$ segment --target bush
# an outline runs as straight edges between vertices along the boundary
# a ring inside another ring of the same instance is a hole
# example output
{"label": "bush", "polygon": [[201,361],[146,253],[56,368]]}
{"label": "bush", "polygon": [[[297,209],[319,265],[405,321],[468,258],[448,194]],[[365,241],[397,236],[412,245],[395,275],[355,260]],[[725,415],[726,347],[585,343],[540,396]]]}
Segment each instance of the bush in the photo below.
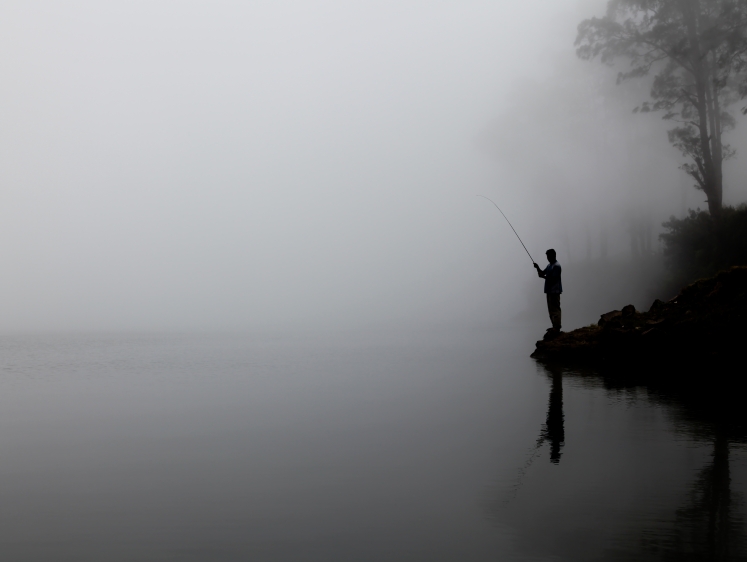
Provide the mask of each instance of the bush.
{"label": "bush", "polygon": [[724,207],[718,220],[705,211],[689,211],[689,215],[681,220],[673,217],[662,225],[667,231],[659,236],[664,243],[664,256],[668,267],[673,277],[672,284],[682,284],[689,283],[697,279],[711,276],[719,271],[735,265],[747,265],[747,205],[743,204],[738,207]]}

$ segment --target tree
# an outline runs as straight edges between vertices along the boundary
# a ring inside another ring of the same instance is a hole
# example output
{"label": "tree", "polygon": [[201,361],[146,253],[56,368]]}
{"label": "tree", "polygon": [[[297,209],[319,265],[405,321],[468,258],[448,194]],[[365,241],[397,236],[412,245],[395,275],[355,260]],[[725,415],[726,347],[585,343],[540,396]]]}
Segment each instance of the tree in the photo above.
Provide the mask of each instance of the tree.
{"label": "tree", "polygon": [[747,95],[747,0],[609,0],[606,17],[586,19],[579,24],[576,42],[578,56],[588,61],[599,56],[603,63],[611,64],[618,58],[629,59],[630,70],[618,73],[618,83],[633,78],[654,74],[649,101],[642,102],[633,112],[664,111],[663,118],[678,123],[668,133],[670,141],[688,160],[681,168],[696,180],[695,187],[705,192],[710,213],[717,217],[721,211],[723,185],[722,162],[735,154],[733,149],[722,142],[722,134],[735,126],[736,120],[726,109]]}

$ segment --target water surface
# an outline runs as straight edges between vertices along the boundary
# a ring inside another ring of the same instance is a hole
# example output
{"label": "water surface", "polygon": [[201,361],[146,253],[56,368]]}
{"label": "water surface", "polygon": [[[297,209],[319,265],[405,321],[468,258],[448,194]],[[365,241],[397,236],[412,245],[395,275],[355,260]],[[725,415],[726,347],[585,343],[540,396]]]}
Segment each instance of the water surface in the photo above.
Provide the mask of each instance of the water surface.
{"label": "water surface", "polygon": [[5,336],[0,339],[3,361],[0,382],[0,555],[7,560],[268,560],[332,561],[403,560],[593,560],[744,559],[747,454],[738,412],[725,418],[676,393],[594,373],[545,368],[528,357],[534,344],[532,331],[498,329],[372,333]]}

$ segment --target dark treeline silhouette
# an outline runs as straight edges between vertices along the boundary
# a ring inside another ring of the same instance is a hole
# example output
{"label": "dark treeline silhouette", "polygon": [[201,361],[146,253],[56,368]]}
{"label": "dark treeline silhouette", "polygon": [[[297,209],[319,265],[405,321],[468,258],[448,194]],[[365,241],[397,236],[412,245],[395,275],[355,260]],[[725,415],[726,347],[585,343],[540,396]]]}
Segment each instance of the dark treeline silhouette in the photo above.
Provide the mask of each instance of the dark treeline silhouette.
{"label": "dark treeline silhouette", "polygon": [[735,265],[747,265],[747,204],[736,207],[724,207],[719,217],[715,218],[706,211],[690,211],[689,215],[681,219],[673,218],[663,224],[666,230],[660,237],[664,243],[664,256],[671,274],[669,285],[674,287],[683,285],[701,278],[708,277],[719,271]]}

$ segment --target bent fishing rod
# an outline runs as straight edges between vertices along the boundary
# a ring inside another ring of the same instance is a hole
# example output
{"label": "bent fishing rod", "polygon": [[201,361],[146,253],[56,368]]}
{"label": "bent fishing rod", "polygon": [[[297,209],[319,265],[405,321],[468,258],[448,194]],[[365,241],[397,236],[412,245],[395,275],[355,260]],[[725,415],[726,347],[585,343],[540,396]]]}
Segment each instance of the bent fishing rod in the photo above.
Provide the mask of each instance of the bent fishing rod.
{"label": "bent fishing rod", "polygon": [[476,196],[486,199],[492,203],[496,207],[507,222],[513,231],[523,247],[533,264],[537,263],[533,259],[520,237],[509,220],[503,212],[493,200],[483,195],[477,194]]}

